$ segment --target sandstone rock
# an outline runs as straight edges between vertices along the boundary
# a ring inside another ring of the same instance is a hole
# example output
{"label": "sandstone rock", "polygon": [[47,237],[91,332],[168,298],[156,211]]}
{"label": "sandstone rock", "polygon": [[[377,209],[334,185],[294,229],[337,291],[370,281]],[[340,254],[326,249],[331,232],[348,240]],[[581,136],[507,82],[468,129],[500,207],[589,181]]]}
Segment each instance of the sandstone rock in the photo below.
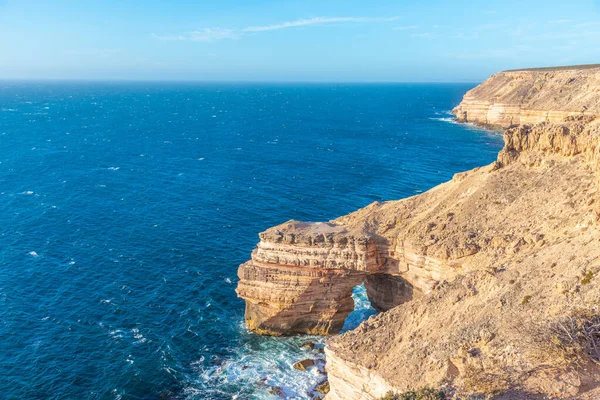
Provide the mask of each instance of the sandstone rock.
{"label": "sandstone rock", "polygon": [[365,279],[365,286],[367,294],[372,306],[379,312],[388,310],[396,306],[412,299],[414,294],[418,291],[401,276],[395,276],[387,274],[380,273],[367,275]]}
{"label": "sandstone rock", "polygon": [[293,365],[293,368],[298,369],[296,370],[306,371],[308,367],[315,365],[315,361],[310,359],[306,359],[298,362]]}
{"label": "sandstone rock", "polygon": [[286,396],[284,391],[281,387],[277,386],[275,386],[269,388],[269,392],[273,395],[281,398],[285,398]]}
{"label": "sandstone rock", "polygon": [[330,386],[328,381],[326,381],[317,386],[315,390],[315,391],[322,394],[326,394],[329,393],[330,389]]}
{"label": "sandstone rock", "polygon": [[[466,93],[461,103],[453,111],[459,121],[506,128],[512,125],[546,122],[554,123],[580,121],[585,123],[596,116],[600,116],[600,90],[599,92],[600,65],[589,66],[505,71],[493,75],[482,84]],[[564,84],[574,78],[570,84]]]}

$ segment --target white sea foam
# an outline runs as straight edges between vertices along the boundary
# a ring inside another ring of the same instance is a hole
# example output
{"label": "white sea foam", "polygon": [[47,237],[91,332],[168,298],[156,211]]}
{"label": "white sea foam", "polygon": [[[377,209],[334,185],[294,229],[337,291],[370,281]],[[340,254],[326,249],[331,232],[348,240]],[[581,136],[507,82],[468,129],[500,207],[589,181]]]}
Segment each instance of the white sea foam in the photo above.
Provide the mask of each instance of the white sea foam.
{"label": "white sea foam", "polygon": [[[325,379],[324,367],[325,363],[324,355],[319,353],[318,349],[324,346],[325,338],[316,336],[292,337],[259,337],[248,332],[242,320],[239,325],[242,337],[242,344],[229,349],[232,354],[216,364],[208,364],[204,357],[191,365],[197,369],[198,379],[189,383],[184,391],[187,399],[209,398],[214,397],[222,398],[229,397],[250,398],[264,400],[278,398],[272,393],[273,388],[281,388],[286,398],[301,400],[319,398],[319,394],[313,390]],[[362,285],[354,289],[355,311],[350,315],[344,329],[353,328],[374,312],[366,296],[366,289]],[[293,368],[293,364],[304,359],[316,360],[316,365],[311,367],[306,371],[300,371]],[[316,348],[312,350],[301,347],[306,342],[314,343]]]}
{"label": "white sea foam", "polygon": [[433,118],[429,118],[430,120],[434,120],[452,124],[456,125],[460,125],[470,129],[496,134],[495,133],[503,132],[500,130],[490,129],[468,122],[461,122],[457,121],[454,117],[435,117]]}
{"label": "white sea foam", "polygon": [[116,338],[122,338],[123,336],[123,331],[119,329],[114,329],[116,330],[109,331],[109,335]]}
{"label": "white sea foam", "polygon": [[116,171],[120,169],[120,167],[109,167],[106,169]]}
{"label": "white sea foam", "polygon": [[226,283],[231,284],[232,283],[231,279],[227,277],[227,278],[224,279]]}
{"label": "white sea foam", "polygon": [[459,123],[455,118],[451,117],[433,117],[428,119],[433,120],[444,122],[455,124],[459,124]]}
{"label": "white sea foam", "polygon": [[135,328],[133,328],[132,331],[134,339],[138,339],[133,343],[135,344],[139,344],[144,343],[148,340],[139,332],[139,329]]}
{"label": "white sea foam", "polygon": [[[315,352],[299,348],[305,342],[316,342],[322,348],[324,339],[317,337],[302,337],[300,338],[260,338],[260,343],[255,343],[251,340],[237,352],[236,356],[225,360],[217,366],[199,367],[199,376],[201,380],[201,386],[206,386],[200,391],[206,395],[219,393],[234,395],[232,391],[237,391],[239,396],[252,392],[252,398],[263,399],[274,399],[272,388],[280,388],[288,399],[314,399],[314,388],[325,379],[324,370],[324,356]],[[317,365],[309,367],[307,371],[299,371],[293,368],[293,363],[307,358],[317,360]]]}
{"label": "white sea foam", "polygon": [[37,252],[33,251],[29,251],[31,252],[27,253],[33,257],[37,257],[39,256]]}

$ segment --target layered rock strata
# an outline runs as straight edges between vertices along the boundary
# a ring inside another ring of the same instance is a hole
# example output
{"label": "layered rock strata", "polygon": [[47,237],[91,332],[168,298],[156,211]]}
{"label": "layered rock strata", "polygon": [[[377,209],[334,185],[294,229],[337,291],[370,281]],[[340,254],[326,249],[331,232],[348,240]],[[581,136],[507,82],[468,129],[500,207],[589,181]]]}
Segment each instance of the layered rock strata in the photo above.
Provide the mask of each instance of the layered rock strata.
{"label": "layered rock strata", "polygon": [[[461,259],[477,251],[477,245],[468,241],[455,246],[454,241],[436,246],[437,254],[428,254],[425,247],[420,243],[416,246],[407,241],[397,240],[397,236],[355,222],[347,223],[342,219],[325,223],[311,223],[291,221],[272,228],[260,234],[260,240],[249,261],[241,265],[238,271],[239,281],[237,295],[246,301],[246,325],[250,330],[262,335],[332,334],[340,331],[347,316],[355,308],[351,295],[354,287],[364,283],[373,306],[379,311],[385,311],[424,293],[429,293],[441,279],[450,279],[461,266]],[[376,203],[366,209],[376,208],[381,205]],[[433,244],[430,237],[426,244]]]}
{"label": "layered rock strata", "polygon": [[[400,393],[426,386],[441,388],[461,398],[472,395],[500,399],[600,399],[600,328],[600,280],[600,119],[579,113],[556,123],[521,124],[506,130],[498,160],[487,166],[455,175],[453,179],[422,194],[402,200],[377,203],[327,223],[301,223],[292,221],[264,232],[251,260],[241,266],[238,294],[246,300],[248,327],[261,334],[336,333],[352,308],[350,294],[353,286],[364,281],[371,302],[381,313],[362,323],[357,329],[329,339],[326,350],[330,390],[327,400],[377,400],[389,391]],[[572,94],[572,98],[595,100],[596,92]],[[581,72],[587,80],[594,68]],[[587,110],[599,106],[589,103]]]}
{"label": "layered rock strata", "polygon": [[600,65],[588,65],[586,66],[543,68],[508,71],[501,72],[493,75],[482,84],[466,93],[460,105],[452,111],[459,121],[504,128],[518,124],[531,124],[543,122],[560,123],[568,116],[600,116]]}
{"label": "layered rock strata", "polygon": [[260,242],[252,254],[252,259],[240,266],[238,274],[240,279],[237,291],[238,295],[246,300],[246,323],[249,329],[257,333],[269,335],[298,334],[327,334],[339,332],[347,316],[355,308],[351,297],[353,288],[362,283],[366,274],[380,270],[382,260],[379,256],[375,237],[358,232],[351,232],[342,225],[334,223],[309,223],[290,221],[260,233]]}

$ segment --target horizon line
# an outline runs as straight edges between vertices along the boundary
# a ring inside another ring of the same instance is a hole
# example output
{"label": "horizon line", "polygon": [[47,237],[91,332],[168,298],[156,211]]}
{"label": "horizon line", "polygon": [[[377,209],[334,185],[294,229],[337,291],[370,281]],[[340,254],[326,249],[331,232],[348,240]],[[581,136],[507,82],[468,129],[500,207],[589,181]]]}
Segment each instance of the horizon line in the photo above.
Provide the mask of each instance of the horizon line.
{"label": "horizon line", "polygon": [[256,80],[216,79],[212,80],[194,79],[160,78],[161,79],[112,78],[4,78],[0,77],[0,82],[110,82],[153,83],[226,83],[249,84],[255,83],[272,84],[298,83],[317,84],[416,84],[431,84],[480,83],[484,80],[458,80],[454,81],[438,80],[423,80],[415,81],[393,80],[302,80],[300,79],[296,80],[292,79],[288,80]]}

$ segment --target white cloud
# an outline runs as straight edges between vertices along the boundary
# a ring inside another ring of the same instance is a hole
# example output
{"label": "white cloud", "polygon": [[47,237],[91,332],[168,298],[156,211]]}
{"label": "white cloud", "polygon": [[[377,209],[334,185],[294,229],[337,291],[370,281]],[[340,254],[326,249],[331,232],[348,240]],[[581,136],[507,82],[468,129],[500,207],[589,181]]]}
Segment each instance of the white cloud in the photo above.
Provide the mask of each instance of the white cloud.
{"label": "white cloud", "polygon": [[335,23],[367,23],[396,21],[401,17],[395,16],[390,17],[316,17],[308,19],[301,19],[269,25],[257,26],[250,26],[240,29],[230,29],[217,27],[215,28],[203,28],[183,34],[171,35],[161,35],[151,34],[155,39],[167,41],[187,41],[210,42],[225,39],[235,39],[247,34],[261,32],[313,25],[319,25]]}
{"label": "white cloud", "polygon": [[205,28],[196,30],[189,33],[189,38],[193,41],[212,42],[217,40],[228,39],[234,39],[238,37],[238,35],[235,31],[230,29],[216,28]]}
{"label": "white cloud", "polygon": [[435,33],[427,32],[423,33],[417,33],[409,35],[412,37],[419,38],[434,38],[439,37],[439,35]]}
{"label": "white cloud", "polygon": [[253,26],[247,27],[242,30],[244,32],[258,32],[276,30],[295,27],[333,23],[339,23],[350,22],[354,23],[377,22],[381,22],[394,21],[399,19],[399,17],[395,16],[394,17],[376,18],[354,17],[316,17],[308,19],[301,19],[293,21],[289,21],[276,24],[261,26]]}
{"label": "white cloud", "polygon": [[407,26],[399,26],[391,28],[394,30],[402,31],[418,29],[421,26],[417,25],[409,25]]}
{"label": "white cloud", "polygon": [[178,35],[160,35],[152,34],[153,37],[159,40],[168,41],[187,41],[210,42],[225,39],[234,39],[240,37],[233,29],[216,28],[205,28]]}
{"label": "white cloud", "polygon": [[457,39],[470,40],[474,40],[479,39],[479,37],[478,33],[470,34],[466,34],[461,32],[453,36],[453,37]]}

